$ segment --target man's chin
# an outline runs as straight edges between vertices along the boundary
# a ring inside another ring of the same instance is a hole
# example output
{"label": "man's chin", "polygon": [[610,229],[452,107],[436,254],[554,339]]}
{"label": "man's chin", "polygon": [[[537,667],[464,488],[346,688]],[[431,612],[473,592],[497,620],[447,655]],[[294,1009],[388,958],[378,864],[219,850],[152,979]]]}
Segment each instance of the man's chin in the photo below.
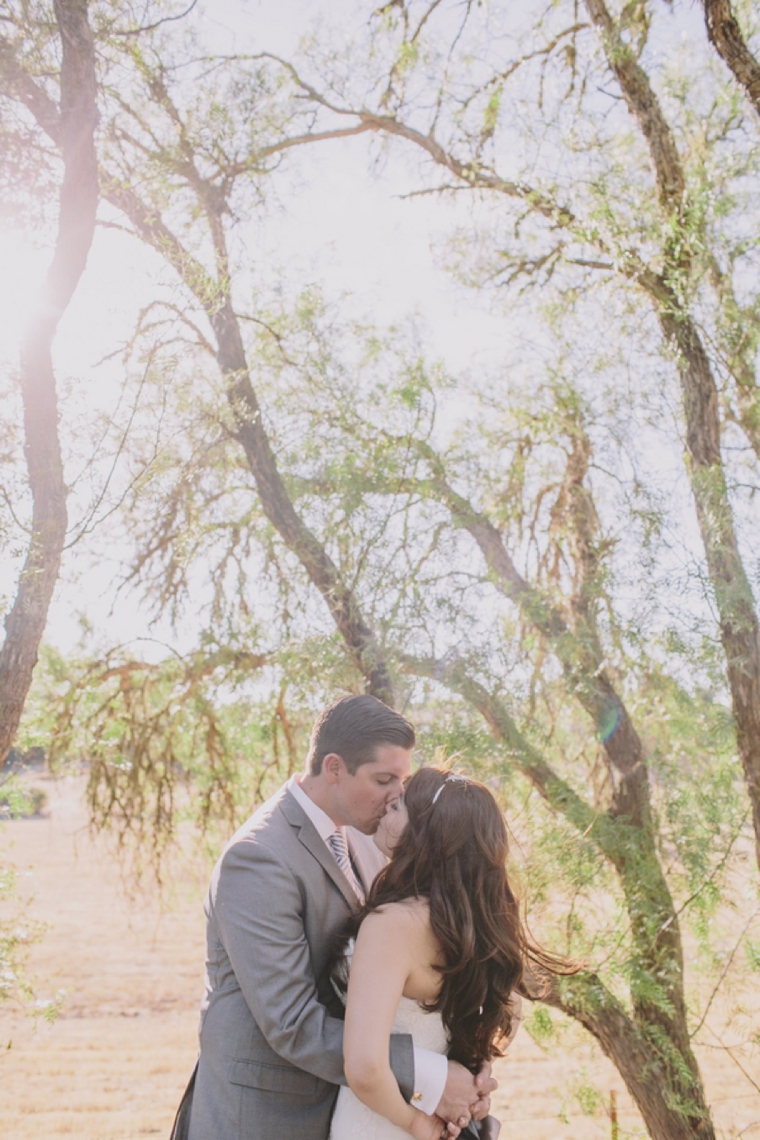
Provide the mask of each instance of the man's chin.
{"label": "man's chin", "polygon": [[380,823],[383,817],[363,823],[355,825],[359,831],[366,835],[375,835],[380,825]]}

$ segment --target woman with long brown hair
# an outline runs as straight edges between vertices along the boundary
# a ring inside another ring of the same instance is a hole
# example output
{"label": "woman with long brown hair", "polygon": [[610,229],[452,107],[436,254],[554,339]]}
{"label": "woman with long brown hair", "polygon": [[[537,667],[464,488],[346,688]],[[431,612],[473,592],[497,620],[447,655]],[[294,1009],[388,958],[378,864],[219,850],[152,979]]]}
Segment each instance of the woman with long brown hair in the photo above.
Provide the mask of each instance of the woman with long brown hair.
{"label": "woman with long brown hair", "polygon": [[350,961],[344,1041],[344,1062],[348,1087],[340,1090],[331,1130],[331,1140],[400,1140],[409,1133],[417,1140],[437,1140],[450,1134],[440,1117],[427,1115],[403,1099],[388,1062],[390,1032],[411,1033],[415,1044],[447,1055],[476,1072],[482,1064],[502,1054],[519,1022],[519,996],[525,971],[563,974],[573,968],[534,946],[526,932],[505,870],[508,847],[505,821],[493,795],[482,783],[446,770],[430,767],[419,770],[407,783],[404,798],[390,807],[374,839],[391,860],[375,881],[357,922],[358,930]]}

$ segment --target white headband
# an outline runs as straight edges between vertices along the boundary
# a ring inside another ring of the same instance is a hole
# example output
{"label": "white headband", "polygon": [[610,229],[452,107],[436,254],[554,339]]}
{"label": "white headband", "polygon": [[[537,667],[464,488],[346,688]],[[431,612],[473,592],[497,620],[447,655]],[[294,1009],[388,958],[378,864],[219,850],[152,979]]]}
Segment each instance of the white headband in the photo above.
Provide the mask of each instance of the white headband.
{"label": "white headband", "polygon": [[458,782],[467,783],[471,782],[469,777],[463,774],[457,773],[447,773],[444,779],[444,781],[437,790],[432,800],[432,805],[435,805],[445,786],[449,783]]}

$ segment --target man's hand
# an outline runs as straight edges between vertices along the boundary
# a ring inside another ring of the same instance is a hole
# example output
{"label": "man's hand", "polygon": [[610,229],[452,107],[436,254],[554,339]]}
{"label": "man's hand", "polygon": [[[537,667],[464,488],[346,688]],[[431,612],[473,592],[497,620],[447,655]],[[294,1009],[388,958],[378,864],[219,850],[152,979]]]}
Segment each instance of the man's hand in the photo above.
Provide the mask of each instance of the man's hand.
{"label": "man's hand", "polygon": [[466,1127],[471,1118],[481,1119],[487,1115],[490,1107],[490,1095],[498,1086],[491,1076],[491,1066],[486,1062],[475,1077],[463,1066],[456,1062],[448,1061],[448,1074],[443,1094],[436,1110],[436,1115],[460,1128]]}
{"label": "man's hand", "polygon": [[492,1075],[492,1068],[490,1062],[484,1062],[475,1078],[475,1085],[478,1092],[478,1099],[470,1106],[471,1116],[474,1120],[483,1120],[490,1112],[490,1095],[498,1086]]}

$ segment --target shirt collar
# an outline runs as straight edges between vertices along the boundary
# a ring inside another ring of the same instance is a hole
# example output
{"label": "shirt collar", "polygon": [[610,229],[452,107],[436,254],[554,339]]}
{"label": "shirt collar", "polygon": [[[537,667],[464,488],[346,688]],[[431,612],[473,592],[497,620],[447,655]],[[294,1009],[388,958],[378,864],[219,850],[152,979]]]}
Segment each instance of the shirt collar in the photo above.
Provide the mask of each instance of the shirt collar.
{"label": "shirt collar", "polygon": [[333,820],[304,792],[299,783],[299,776],[295,774],[288,780],[287,787],[289,791],[314,825],[321,839],[326,842],[333,833],[341,829],[337,827]]}

